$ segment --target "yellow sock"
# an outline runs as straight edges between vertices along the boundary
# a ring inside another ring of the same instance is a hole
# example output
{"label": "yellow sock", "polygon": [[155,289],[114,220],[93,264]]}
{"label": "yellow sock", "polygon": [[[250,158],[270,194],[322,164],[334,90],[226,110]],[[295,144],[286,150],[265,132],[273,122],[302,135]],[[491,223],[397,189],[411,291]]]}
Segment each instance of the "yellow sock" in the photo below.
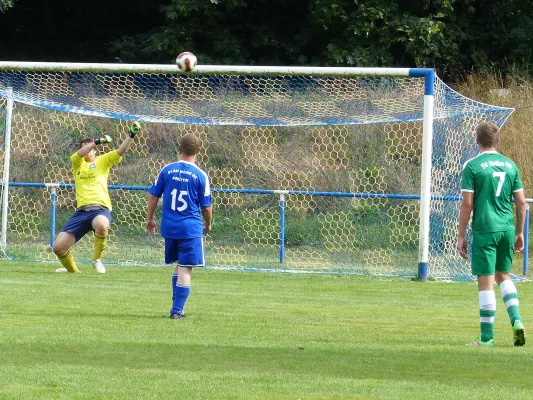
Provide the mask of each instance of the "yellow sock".
{"label": "yellow sock", "polygon": [[95,234],[94,237],[94,245],[93,260],[97,260],[101,258],[103,253],[106,246],[108,235],[104,236],[100,236]]}
{"label": "yellow sock", "polygon": [[58,256],[58,258],[61,263],[67,270],[68,271],[72,273],[80,272],[77,267],[75,263],[74,258],[69,249],[64,255]]}

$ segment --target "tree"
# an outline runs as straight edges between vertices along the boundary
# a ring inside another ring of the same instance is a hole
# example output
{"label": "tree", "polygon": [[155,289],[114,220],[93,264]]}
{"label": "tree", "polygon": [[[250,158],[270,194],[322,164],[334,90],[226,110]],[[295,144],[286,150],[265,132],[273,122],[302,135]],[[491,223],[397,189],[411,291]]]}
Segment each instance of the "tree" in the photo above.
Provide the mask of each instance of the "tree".
{"label": "tree", "polygon": [[111,51],[124,61],[169,62],[181,51],[192,51],[197,54],[201,63],[229,64],[234,63],[284,65],[319,65],[437,67],[440,72],[477,69],[513,63],[527,65],[531,58],[532,47],[530,31],[533,26],[533,7],[529,7],[527,0],[377,0],[172,0],[170,4],[160,7],[165,16],[164,24],[133,36],[125,36],[111,43]]}
{"label": "tree", "polygon": [[176,55],[183,51],[192,51],[198,56],[201,63],[212,63],[285,64],[304,63],[309,61],[306,56],[309,52],[304,48],[312,39],[305,36],[305,30],[300,27],[308,25],[307,15],[305,11],[308,7],[309,0],[172,0],[170,4],[160,7],[165,16],[165,24],[133,36],[126,36],[112,42],[112,49],[122,61],[129,61],[141,58],[145,61],[170,63]]}
{"label": "tree", "polygon": [[109,42],[123,35],[134,35],[146,26],[161,26],[164,21],[163,15],[160,11],[158,1],[135,0],[121,1],[96,0],[88,1],[56,0],[50,1],[15,0],[15,6],[4,13],[0,12],[0,59],[18,61],[108,62],[116,62],[115,57],[109,51]]}
{"label": "tree", "polygon": [[[453,20],[455,0],[415,0],[408,2],[385,0],[370,0],[362,2],[350,0],[172,0],[169,5],[162,7],[165,17],[165,25],[131,37],[124,37],[112,43],[112,48],[124,60],[142,57],[154,62],[169,62],[175,54],[185,50],[197,52],[202,63],[295,64],[373,66],[432,66],[440,62],[446,62],[458,56],[457,36],[454,29],[447,33],[447,21]],[[473,0],[464,0],[467,4]]]}
{"label": "tree", "polygon": [[39,61],[171,63],[181,51],[193,51],[201,64],[214,64],[423,67],[436,67],[440,74],[484,69],[501,70],[508,68],[527,70],[533,58],[533,8],[528,0],[218,0],[136,0],[111,2],[104,0],[77,2],[69,0],[54,0],[54,8],[47,3],[28,0],[0,0],[0,35],[3,39],[0,49],[0,58]]}
{"label": "tree", "polygon": [[13,7],[14,5],[14,1],[16,0],[0,0],[0,12],[4,12],[8,9]]}

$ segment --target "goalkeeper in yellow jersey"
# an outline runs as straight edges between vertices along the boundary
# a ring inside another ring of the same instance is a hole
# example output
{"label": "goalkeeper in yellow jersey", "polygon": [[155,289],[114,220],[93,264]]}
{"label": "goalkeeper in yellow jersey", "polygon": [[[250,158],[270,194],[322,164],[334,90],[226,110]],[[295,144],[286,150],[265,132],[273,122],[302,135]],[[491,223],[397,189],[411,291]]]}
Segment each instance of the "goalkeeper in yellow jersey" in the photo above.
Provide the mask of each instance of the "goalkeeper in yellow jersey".
{"label": "goalkeeper in yellow jersey", "polygon": [[118,149],[96,156],[96,148],[99,144],[112,143],[112,138],[107,135],[101,138],[93,139],[85,139],[80,142],[79,150],[70,156],[75,180],[75,187],[77,207],[75,212],[64,225],[59,233],[53,246],[53,250],[64,268],[58,268],[55,272],[67,272],[74,273],[79,272],[70,249],[79,240],[90,231],[94,232],[94,240],[93,265],[97,273],[104,274],[106,270],[101,260],[108,236],[108,231],[112,220],[111,213],[112,207],[108,191],[107,182],[111,166],[120,162],[135,136],[140,130],[139,122],[134,122],[131,126],[127,137],[121,144]]}

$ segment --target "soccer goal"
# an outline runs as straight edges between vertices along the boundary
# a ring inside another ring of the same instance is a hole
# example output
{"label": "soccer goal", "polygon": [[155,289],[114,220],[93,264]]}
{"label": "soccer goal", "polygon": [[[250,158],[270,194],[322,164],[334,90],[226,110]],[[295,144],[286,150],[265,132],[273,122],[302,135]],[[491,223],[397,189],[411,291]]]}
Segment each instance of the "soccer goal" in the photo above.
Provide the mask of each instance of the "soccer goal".
{"label": "soccer goal", "polygon": [[[107,265],[163,265],[163,241],[145,233],[147,190],[163,166],[178,159],[177,140],[187,132],[195,132],[204,144],[197,163],[210,174],[214,205],[213,233],[206,238],[206,256],[208,267],[265,271],[317,272],[432,277],[439,279],[469,279],[469,265],[457,255],[456,243],[461,165],[477,153],[473,129],[482,120],[502,125],[514,110],[481,103],[456,93],[435,76],[432,69],[199,66],[191,73],[179,73],[175,65],[73,64],[0,62],[0,116],[2,185],[1,248],[5,259],[55,261],[51,246],[60,228],[76,207],[70,159],[79,139],[110,134],[118,141],[125,137],[130,121],[139,120],[145,127],[121,162],[113,168],[109,179],[114,219],[105,256]],[[90,261],[92,240],[87,236],[72,249],[78,262]],[[107,144],[100,151],[113,149]]]}

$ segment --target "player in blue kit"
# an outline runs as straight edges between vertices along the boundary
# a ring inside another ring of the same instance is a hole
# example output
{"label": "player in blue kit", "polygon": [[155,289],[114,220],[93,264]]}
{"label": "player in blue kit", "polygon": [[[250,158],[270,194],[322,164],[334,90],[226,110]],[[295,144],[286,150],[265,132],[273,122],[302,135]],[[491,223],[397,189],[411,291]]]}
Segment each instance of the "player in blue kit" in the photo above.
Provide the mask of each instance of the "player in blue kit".
{"label": "player in blue kit", "polygon": [[166,165],[160,172],[154,184],[149,190],[150,197],[148,198],[146,228],[150,234],[156,234],[157,226],[154,219],[154,213],[160,197],[163,196],[161,227],[161,234],[165,241],[165,264],[177,263],[172,278],[173,295],[172,307],[170,311],[170,319],[180,319],[184,314],[184,307],[190,293],[192,267],[205,267],[203,240],[204,235],[211,232],[212,212],[211,192],[208,175],[195,164],[196,157],[200,150],[200,142],[196,135],[189,133],[182,137],[179,145],[180,161]]}

